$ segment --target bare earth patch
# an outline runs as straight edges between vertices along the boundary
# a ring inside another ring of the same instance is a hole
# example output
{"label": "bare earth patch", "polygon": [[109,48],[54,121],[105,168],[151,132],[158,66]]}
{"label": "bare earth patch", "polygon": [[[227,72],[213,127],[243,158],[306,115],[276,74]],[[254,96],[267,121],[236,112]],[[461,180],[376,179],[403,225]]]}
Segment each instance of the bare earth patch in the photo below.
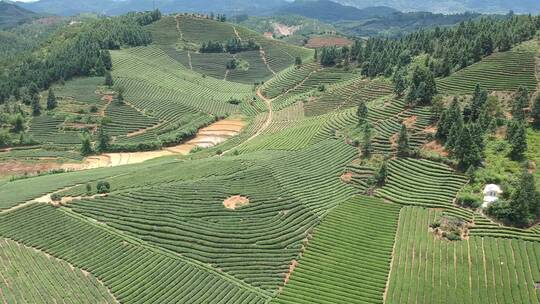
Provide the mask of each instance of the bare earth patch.
{"label": "bare earth patch", "polygon": [[280,34],[278,35],[287,36],[294,34],[298,29],[299,31],[300,27],[301,26],[289,26],[279,23],[273,23],[272,25],[274,28],[274,32]]}
{"label": "bare earth patch", "polygon": [[312,37],[305,46],[309,48],[319,48],[327,46],[336,46],[340,47],[344,46],[348,46],[352,45],[352,41],[346,38],[338,37]]}
{"label": "bare earth patch", "polygon": [[224,200],[223,203],[224,207],[231,210],[234,210],[238,208],[249,204],[249,199],[246,197],[238,195],[234,196],[232,196]]}
{"label": "bare earth patch", "polygon": [[407,118],[402,123],[409,129],[413,128],[415,125],[417,120],[417,116],[411,116]]}
{"label": "bare earth patch", "polygon": [[63,166],[57,163],[51,162],[28,163],[17,161],[6,162],[0,163],[0,176],[6,176],[28,174],[32,174],[40,172],[46,172],[55,169],[59,169]]}
{"label": "bare earth patch", "polygon": [[340,176],[342,177],[340,177],[342,181],[346,183],[350,183],[352,179],[353,175],[351,172],[345,172],[345,173]]}
{"label": "bare earth patch", "polygon": [[446,157],[449,155],[448,151],[446,151],[443,145],[436,141],[430,141],[422,146],[422,149],[427,151],[436,153],[442,156]]}
{"label": "bare earth patch", "polygon": [[284,283],[287,284],[290,278],[290,277],[295,269],[298,265],[298,264],[297,260],[292,260],[292,261],[289,267],[289,272],[286,274]]}

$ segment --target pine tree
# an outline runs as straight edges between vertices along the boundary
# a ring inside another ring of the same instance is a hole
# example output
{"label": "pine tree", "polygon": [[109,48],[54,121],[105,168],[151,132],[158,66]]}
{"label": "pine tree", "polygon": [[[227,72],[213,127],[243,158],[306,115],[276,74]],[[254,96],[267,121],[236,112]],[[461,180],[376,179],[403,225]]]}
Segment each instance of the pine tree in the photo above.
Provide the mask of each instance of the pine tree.
{"label": "pine tree", "polygon": [[385,160],[381,165],[381,166],[375,177],[376,181],[378,186],[382,186],[385,184],[388,172],[387,165],[387,161]]}
{"label": "pine tree", "polygon": [[365,123],[366,123],[369,111],[367,106],[366,106],[365,102],[361,102],[358,107],[357,109],[358,125],[362,125]]}
{"label": "pine tree", "polygon": [[105,131],[103,127],[103,125],[100,125],[98,129],[97,136],[97,145],[96,149],[99,153],[103,153],[107,151],[109,149],[110,143],[110,137]]}
{"label": "pine tree", "polygon": [[528,107],[529,105],[529,95],[528,91],[525,87],[521,86],[518,89],[514,102],[512,106],[512,112],[511,112],[514,119],[516,119],[520,121],[524,121],[525,119],[525,114],[524,109]]}
{"label": "pine tree", "polygon": [[394,88],[394,93],[399,97],[403,96],[403,95],[407,88],[407,81],[406,70],[404,69],[400,69],[395,73],[393,78]]}
{"label": "pine tree", "polygon": [[540,93],[536,98],[533,105],[531,113],[531,116],[533,121],[533,125],[537,128],[539,128],[540,126]]}
{"label": "pine tree", "polygon": [[430,104],[432,99],[437,93],[437,89],[434,76],[432,72],[429,69],[418,66],[414,70],[411,81],[411,85],[409,89],[409,93],[407,95],[406,100],[409,104],[413,104],[416,102],[423,104]]}
{"label": "pine tree", "polygon": [[407,128],[403,123],[402,125],[398,136],[397,143],[398,147],[397,148],[397,152],[398,156],[402,157],[406,157],[410,154],[409,140]]}
{"label": "pine tree", "polygon": [[461,113],[461,109],[457,97],[454,98],[448,109],[444,110],[437,124],[437,130],[436,137],[443,141],[447,140],[450,133],[452,127],[462,114]]}
{"label": "pine tree", "polygon": [[48,92],[47,103],[47,110],[51,110],[57,107],[57,101],[54,92],[52,88],[50,88]]}
{"label": "pine tree", "polygon": [[24,131],[25,127],[24,124],[24,120],[23,116],[19,113],[15,116],[15,119],[13,125],[13,130],[16,134],[17,133]]}
{"label": "pine tree", "polygon": [[516,160],[522,159],[524,154],[527,149],[527,144],[526,131],[525,126],[523,122],[517,122],[511,138],[510,139],[510,143],[512,148],[510,156]]}
{"label": "pine tree", "polygon": [[104,84],[110,88],[111,87],[114,85],[112,76],[110,71],[106,71],[105,74],[105,82]]}
{"label": "pine tree", "polygon": [[522,227],[529,225],[532,221],[536,220],[536,214],[531,214],[531,209],[535,209],[538,203],[538,194],[536,190],[534,178],[526,169],[521,176],[517,187],[510,201],[509,205],[512,212],[511,219],[515,225]]}
{"label": "pine tree", "polygon": [[296,66],[300,66],[302,65],[302,61],[301,57],[297,56],[295,58],[295,64]]}
{"label": "pine tree", "polygon": [[41,115],[41,108],[39,95],[35,94],[32,97],[31,106],[32,110],[32,114],[33,116],[37,116]]}
{"label": "pine tree", "polygon": [[82,156],[87,156],[93,153],[92,148],[92,146],[89,135],[88,134],[84,134],[82,137],[82,143],[80,151]]}
{"label": "pine tree", "polygon": [[101,60],[105,68],[105,69],[110,71],[112,68],[112,59],[109,50],[102,50],[101,53]]}
{"label": "pine tree", "polygon": [[372,147],[372,134],[373,134],[371,125],[367,122],[364,126],[363,131],[363,139],[362,152],[363,156],[368,157],[371,155]]}
{"label": "pine tree", "polygon": [[471,106],[470,120],[474,122],[477,121],[483,108],[486,103],[488,98],[488,94],[486,90],[481,89],[480,85],[478,84],[477,84],[474,91]]}
{"label": "pine tree", "polygon": [[460,111],[457,116],[458,117],[455,117],[451,124],[451,126],[446,142],[446,148],[451,151],[454,151],[456,147],[456,144],[462,133],[464,128],[464,123],[463,116]]}

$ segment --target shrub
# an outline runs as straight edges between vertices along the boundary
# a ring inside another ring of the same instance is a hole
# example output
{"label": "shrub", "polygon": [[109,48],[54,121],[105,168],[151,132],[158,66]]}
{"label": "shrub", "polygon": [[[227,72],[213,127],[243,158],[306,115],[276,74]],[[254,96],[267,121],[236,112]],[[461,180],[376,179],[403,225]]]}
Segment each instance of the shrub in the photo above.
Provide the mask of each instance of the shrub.
{"label": "shrub", "polygon": [[99,194],[103,194],[111,192],[110,191],[110,186],[109,182],[105,181],[99,181],[97,184],[97,191]]}
{"label": "shrub", "polygon": [[57,202],[61,201],[62,197],[62,196],[57,193],[53,193],[51,196],[51,200],[55,202]]}
{"label": "shrub", "polygon": [[460,205],[464,207],[475,209],[479,208],[481,205],[481,198],[471,193],[462,193],[458,195],[457,202]]}

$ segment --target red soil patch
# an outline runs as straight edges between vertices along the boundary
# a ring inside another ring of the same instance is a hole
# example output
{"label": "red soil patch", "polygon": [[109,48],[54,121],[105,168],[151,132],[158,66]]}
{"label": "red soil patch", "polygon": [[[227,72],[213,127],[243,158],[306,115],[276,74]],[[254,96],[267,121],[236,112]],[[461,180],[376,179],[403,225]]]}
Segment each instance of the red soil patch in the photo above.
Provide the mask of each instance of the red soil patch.
{"label": "red soil patch", "polygon": [[417,119],[417,116],[411,116],[407,118],[402,123],[409,129],[413,128],[416,123]]}
{"label": "red soil patch", "polygon": [[298,265],[298,262],[296,260],[292,260],[290,266],[289,265],[289,270],[285,277],[284,284],[287,284],[290,278],[290,277],[295,269]]}
{"label": "red soil patch", "polygon": [[393,135],[392,135],[389,140],[392,148],[392,150],[397,150],[398,146],[397,141],[399,137],[399,134],[397,133]]}
{"label": "red soil patch", "polygon": [[427,143],[422,146],[422,149],[439,154],[440,155],[446,157],[449,155],[448,151],[446,151],[443,145],[436,141],[432,141]]}
{"label": "red soil patch", "polygon": [[269,39],[273,39],[273,33],[271,32],[266,32],[262,35],[265,35],[263,36]]}
{"label": "red soil patch", "polygon": [[46,172],[55,169],[59,169],[63,166],[61,164],[48,162],[40,163],[27,163],[16,161],[6,162],[0,163],[0,176],[7,176],[27,174],[32,174],[40,172]]}
{"label": "red soil patch", "polygon": [[336,46],[340,47],[344,46],[348,46],[352,45],[352,41],[346,38],[338,37],[312,37],[314,38],[310,38],[308,42],[305,46],[309,48],[319,48],[327,46]]}
{"label": "red soil patch", "polygon": [[346,183],[350,183],[352,179],[353,175],[351,172],[347,172],[345,173],[340,177],[342,181]]}
{"label": "red soil patch", "polygon": [[235,195],[237,196],[232,196],[224,200],[223,203],[224,207],[231,210],[234,210],[238,208],[249,204],[249,198],[238,195]]}
{"label": "red soil patch", "polygon": [[423,130],[424,133],[431,134],[435,134],[437,131],[437,127],[433,125],[434,126],[430,126]]}

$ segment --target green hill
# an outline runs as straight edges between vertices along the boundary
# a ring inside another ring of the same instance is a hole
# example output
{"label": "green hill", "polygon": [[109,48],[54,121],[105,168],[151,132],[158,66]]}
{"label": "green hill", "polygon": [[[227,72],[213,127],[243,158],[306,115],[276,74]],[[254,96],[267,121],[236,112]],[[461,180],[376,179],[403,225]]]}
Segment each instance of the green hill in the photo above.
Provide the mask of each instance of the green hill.
{"label": "green hill", "polygon": [[13,27],[29,21],[39,16],[39,15],[31,11],[18,6],[10,2],[0,1],[0,29],[3,29]]}
{"label": "green hill", "polygon": [[[411,303],[535,303],[540,297],[540,207],[540,171],[535,167],[540,158],[540,103],[538,79],[540,17],[519,16],[472,21],[455,27],[415,32],[400,39],[386,38],[357,39],[351,46],[307,49],[227,21],[222,15],[168,14],[153,11],[116,17],[86,16],[59,26],[56,32],[24,54],[15,54],[1,66],[0,141],[0,303],[202,303],[206,304]],[[499,184],[503,192],[486,208],[482,207],[486,184]],[[509,31],[520,36],[503,36]]]}

